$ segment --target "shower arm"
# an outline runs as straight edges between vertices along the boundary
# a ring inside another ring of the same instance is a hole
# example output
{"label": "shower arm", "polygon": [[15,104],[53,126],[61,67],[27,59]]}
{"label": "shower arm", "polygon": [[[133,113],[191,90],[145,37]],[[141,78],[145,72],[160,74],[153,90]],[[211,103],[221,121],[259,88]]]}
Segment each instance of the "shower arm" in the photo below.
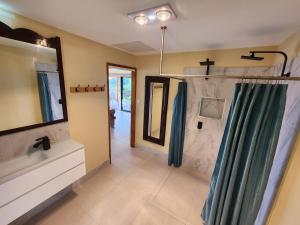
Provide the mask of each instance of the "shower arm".
{"label": "shower arm", "polygon": [[283,56],[284,58],[283,66],[281,74],[282,77],[288,77],[290,76],[290,72],[286,73],[285,72],[286,65],[287,63],[288,57],[286,53],[281,51],[250,51],[251,54],[270,54],[268,53],[275,54],[279,54]]}

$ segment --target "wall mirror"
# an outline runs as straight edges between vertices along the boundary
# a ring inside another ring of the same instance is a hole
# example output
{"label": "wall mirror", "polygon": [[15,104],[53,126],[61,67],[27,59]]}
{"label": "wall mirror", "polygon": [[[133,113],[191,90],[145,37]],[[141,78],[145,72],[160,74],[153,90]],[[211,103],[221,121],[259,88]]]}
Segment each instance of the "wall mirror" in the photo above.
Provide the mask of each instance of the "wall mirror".
{"label": "wall mirror", "polygon": [[165,135],[167,115],[168,104],[169,88],[169,78],[160,77],[146,76],[145,81],[145,94],[144,117],[144,121],[143,136],[144,140],[146,140],[160,145],[164,145],[165,141]]}
{"label": "wall mirror", "polygon": [[23,28],[12,29],[4,23],[0,22],[0,82],[1,86],[0,91],[0,135],[7,134],[57,123],[67,121],[67,113],[62,60],[60,42],[59,37],[46,38],[31,30]]}

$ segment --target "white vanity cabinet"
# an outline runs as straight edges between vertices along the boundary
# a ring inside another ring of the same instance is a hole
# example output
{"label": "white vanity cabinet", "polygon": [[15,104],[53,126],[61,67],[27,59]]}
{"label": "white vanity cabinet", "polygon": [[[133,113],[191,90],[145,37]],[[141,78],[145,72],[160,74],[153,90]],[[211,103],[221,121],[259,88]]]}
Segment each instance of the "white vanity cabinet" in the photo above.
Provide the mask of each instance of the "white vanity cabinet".
{"label": "white vanity cabinet", "polygon": [[40,151],[36,152],[31,155],[21,156],[7,162],[0,163],[0,225],[6,225],[22,215],[76,181],[86,174],[84,146],[70,139],[65,141],[53,144],[50,150],[46,151]]}

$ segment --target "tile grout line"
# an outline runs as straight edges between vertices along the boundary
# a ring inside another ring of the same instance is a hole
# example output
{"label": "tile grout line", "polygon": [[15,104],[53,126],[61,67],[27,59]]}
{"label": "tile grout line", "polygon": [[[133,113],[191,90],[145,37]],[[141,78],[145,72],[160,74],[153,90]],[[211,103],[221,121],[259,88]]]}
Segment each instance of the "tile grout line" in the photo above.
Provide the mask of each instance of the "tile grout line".
{"label": "tile grout line", "polygon": [[161,190],[169,177],[171,173],[171,170],[173,169],[170,168],[167,173],[166,175],[162,180],[158,186],[157,190],[155,192],[154,190],[153,196],[150,200],[150,201],[154,201],[158,194]]}

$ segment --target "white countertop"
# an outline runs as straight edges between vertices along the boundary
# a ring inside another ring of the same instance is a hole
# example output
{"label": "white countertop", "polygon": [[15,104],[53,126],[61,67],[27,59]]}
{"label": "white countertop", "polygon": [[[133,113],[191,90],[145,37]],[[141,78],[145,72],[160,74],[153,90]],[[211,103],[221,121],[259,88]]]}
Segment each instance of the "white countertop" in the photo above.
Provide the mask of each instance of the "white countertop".
{"label": "white countertop", "polygon": [[36,152],[30,154],[22,155],[7,161],[0,163],[0,184],[1,184],[21,175],[55,160],[85,147],[83,145],[71,139],[51,144],[51,148],[45,151],[41,150],[37,150]]}

